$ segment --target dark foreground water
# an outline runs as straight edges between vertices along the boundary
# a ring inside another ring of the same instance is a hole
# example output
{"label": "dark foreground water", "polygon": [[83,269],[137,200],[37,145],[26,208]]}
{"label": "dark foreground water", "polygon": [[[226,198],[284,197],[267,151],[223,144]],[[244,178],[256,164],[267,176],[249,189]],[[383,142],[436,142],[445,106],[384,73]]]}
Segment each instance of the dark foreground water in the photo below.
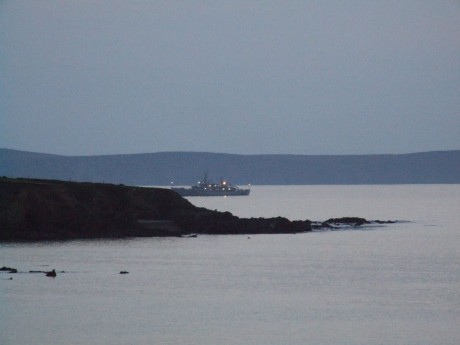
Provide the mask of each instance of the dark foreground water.
{"label": "dark foreground water", "polygon": [[[240,216],[285,216],[291,219],[325,220],[330,217],[361,216],[370,219],[395,219],[412,221],[378,228],[290,235],[208,236],[192,238],[108,240],[29,244],[0,244],[0,266],[15,267],[22,271],[54,269],[65,272],[54,278],[28,273],[0,274],[0,344],[274,344],[458,344],[460,335],[460,185],[413,185],[407,186],[289,186],[252,187],[250,197],[207,198],[188,198],[195,204],[213,209],[228,210]],[[130,271],[128,275],[119,275],[120,270]]]}

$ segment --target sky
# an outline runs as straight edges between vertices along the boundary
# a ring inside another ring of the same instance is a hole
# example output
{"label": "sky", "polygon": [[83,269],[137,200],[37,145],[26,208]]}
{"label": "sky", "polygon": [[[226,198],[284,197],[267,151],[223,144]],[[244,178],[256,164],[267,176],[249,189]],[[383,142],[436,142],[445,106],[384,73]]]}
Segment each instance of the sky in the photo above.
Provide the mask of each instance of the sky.
{"label": "sky", "polygon": [[191,151],[248,154],[363,154],[400,153],[460,149],[460,0],[401,0],[233,1],[64,1],[54,0],[16,1],[0,0],[0,148],[68,155],[120,154],[171,151]]}

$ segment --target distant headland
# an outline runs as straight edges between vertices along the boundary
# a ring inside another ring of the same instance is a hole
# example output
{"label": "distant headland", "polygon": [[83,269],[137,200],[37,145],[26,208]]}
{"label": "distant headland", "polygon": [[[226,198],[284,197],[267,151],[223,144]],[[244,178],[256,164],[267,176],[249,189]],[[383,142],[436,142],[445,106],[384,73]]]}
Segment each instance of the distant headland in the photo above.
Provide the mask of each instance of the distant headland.
{"label": "distant headland", "polygon": [[176,185],[193,185],[203,176],[203,172],[208,171],[211,179],[227,178],[237,185],[290,185],[393,184],[449,184],[460,183],[460,150],[427,152],[403,154],[349,155],[296,155],[280,154],[248,155],[196,152],[166,152],[135,154],[88,156],[64,156],[4,149],[0,149],[0,176],[45,179],[54,179],[67,181],[115,183],[113,184],[169,186],[172,182]]}
{"label": "distant headland", "polygon": [[370,222],[361,218],[345,218],[333,219],[320,223],[313,223],[309,220],[292,221],[282,217],[266,218],[239,218],[228,212],[213,211],[195,206],[178,194],[168,189],[138,187],[100,183],[84,183],[53,180],[23,179],[13,179],[2,177],[0,181],[0,241],[33,241],[79,239],[172,236],[193,237],[199,234],[274,234],[308,232],[320,228],[331,228],[342,225],[361,226]]}

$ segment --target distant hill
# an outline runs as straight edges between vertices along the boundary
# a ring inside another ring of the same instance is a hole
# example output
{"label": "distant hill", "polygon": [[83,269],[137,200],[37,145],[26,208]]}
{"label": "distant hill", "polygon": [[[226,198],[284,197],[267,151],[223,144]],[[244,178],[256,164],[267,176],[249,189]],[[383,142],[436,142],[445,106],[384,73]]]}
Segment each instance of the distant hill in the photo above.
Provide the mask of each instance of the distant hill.
{"label": "distant hill", "polygon": [[90,156],[67,156],[36,153],[7,149],[0,149],[0,176],[96,182],[120,183],[134,185],[168,185],[172,182],[177,185],[186,185],[193,184],[203,177],[204,171],[208,172],[211,179],[218,180],[225,177],[235,184],[275,185],[316,184],[445,184],[460,183],[460,150],[428,152],[407,154],[350,155],[244,155],[213,153],[185,152],[167,152],[136,154]]}

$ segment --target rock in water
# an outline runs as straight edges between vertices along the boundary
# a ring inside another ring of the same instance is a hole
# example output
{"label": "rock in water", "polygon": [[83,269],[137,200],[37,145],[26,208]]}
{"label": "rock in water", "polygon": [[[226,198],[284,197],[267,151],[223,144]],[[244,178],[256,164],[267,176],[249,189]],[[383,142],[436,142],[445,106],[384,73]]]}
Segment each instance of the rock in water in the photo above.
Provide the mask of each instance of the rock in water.
{"label": "rock in water", "polygon": [[57,275],[55,269],[54,269],[51,271],[46,273],[46,276],[49,277],[56,277]]}

